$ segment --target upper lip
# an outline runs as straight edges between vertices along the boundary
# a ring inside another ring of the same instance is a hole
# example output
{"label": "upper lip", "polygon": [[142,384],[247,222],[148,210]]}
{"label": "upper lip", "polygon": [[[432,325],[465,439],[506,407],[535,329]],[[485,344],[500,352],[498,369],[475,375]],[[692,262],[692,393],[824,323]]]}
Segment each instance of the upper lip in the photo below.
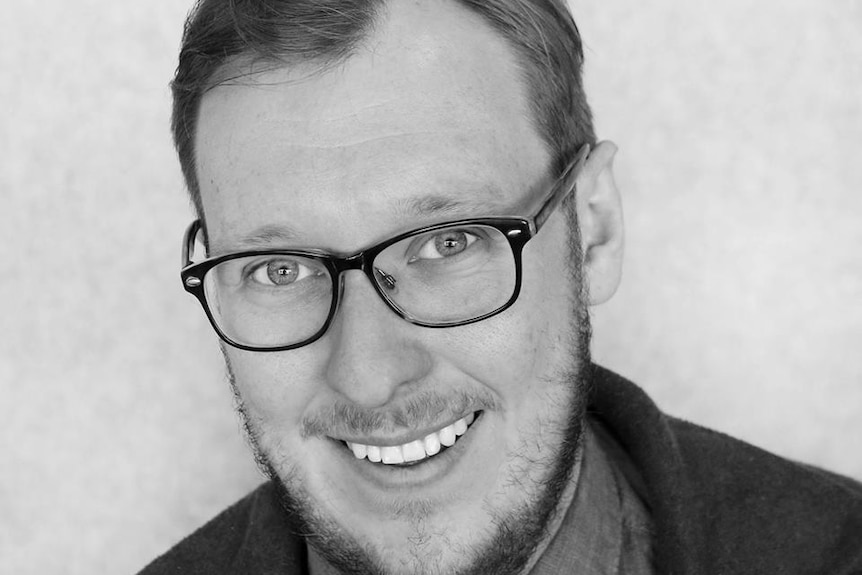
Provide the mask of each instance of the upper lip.
{"label": "upper lip", "polygon": [[414,441],[423,439],[430,434],[438,431],[477,411],[469,411],[442,421],[445,423],[434,423],[421,428],[413,429],[407,429],[393,435],[379,436],[346,434],[342,435],[331,435],[330,437],[335,440],[382,447],[403,445]]}

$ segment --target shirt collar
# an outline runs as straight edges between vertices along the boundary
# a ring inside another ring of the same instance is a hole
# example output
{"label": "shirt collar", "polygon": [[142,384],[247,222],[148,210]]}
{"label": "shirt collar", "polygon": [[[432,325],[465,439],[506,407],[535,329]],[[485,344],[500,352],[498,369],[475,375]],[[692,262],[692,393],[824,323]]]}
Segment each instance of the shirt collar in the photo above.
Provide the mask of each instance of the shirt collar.
{"label": "shirt collar", "polygon": [[529,575],[551,575],[575,573],[584,574],[596,574],[617,573],[622,547],[622,527],[623,523],[621,503],[617,484],[611,464],[590,427],[586,424],[583,445],[580,475],[575,495],[556,534]]}

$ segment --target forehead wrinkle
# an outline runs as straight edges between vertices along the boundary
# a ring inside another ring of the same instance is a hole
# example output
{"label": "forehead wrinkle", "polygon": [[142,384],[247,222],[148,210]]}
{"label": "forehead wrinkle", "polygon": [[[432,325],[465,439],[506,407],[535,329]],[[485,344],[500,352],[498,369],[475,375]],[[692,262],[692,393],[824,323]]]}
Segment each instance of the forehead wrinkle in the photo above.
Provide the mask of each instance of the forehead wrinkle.
{"label": "forehead wrinkle", "polygon": [[352,148],[370,144],[386,142],[391,140],[408,139],[415,137],[440,136],[440,130],[410,131],[401,131],[371,136],[365,136],[347,137],[344,133],[338,134],[326,134],[322,132],[317,132],[307,135],[304,140],[298,142],[291,138],[292,134],[287,131],[282,141],[289,147],[296,148],[300,150],[320,150],[331,151],[348,150]]}
{"label": "forehead wrinkle", "polygon": [[[431,121],[432,128],[425,130],[395,131],[366,139],[363,132],[387,129],[394,115],[403,114],[399,100],[391,96],[389,85],[386,92],[376,91],[371,98],[367,96],[357,101],[340,99],[339,104],[347,109],[333,109],[332,103],[344,90],[346,69],[318,75],[312,75],[310,79],[323,83],[319,97],[306,101],[297,100],[290,87],[300,89],[309,79],[304,75],[297,77],[296,71],[288,67],[272,67],[247,73],[255,79],[244,82],[221,84],[210,90],[202,100],[202,108],[213,102],[231,103],[244,95],[255,100],[258,105],[276,113],[266,115],[265,125],[272,127],[274,116],[282,127],[282,133],[292,138],[301,133],[306,142],[297,144],[309,148],[331,148],[346,147],[389,137],[418,136],[464,131],[472,132],[484,125],[493,125],[497,117],[482,117],[482,107],[472,108],[472,130],[453,128],[447,123],[440,123],[436,121],[456,104],[452,96],[426,100],[426,107],[411,106],[409,110],[413,116],[420,112],[425,119]],[[223,120],[236,124],[234,117],[221,115]],[[242,123],[254,125],[256,118],[245,118]],[[414,98],[423,98],[424,94],[414,94]]]}

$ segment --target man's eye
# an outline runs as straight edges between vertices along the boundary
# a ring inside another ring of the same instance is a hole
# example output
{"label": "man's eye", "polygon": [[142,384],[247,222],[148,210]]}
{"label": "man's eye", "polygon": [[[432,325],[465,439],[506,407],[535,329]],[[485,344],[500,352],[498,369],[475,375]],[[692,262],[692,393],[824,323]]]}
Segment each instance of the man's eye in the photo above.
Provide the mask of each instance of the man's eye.
{"label": "man's eye", "polygon": [[253,269],[250,275],[253,281],[260,284],[268,286],[283,286],[292,284],[314,273],[314,270],[294,259],[284,258],[280,258],[264,262]]}
{"label": "man's eye", "polygon": [[471,233],[460,230],[449,230],[436,234],[429,238],[420,247],[418,251],[412,260],[425,259],[438,259],[450,257],[460,254],[476,241],[478,237]]}

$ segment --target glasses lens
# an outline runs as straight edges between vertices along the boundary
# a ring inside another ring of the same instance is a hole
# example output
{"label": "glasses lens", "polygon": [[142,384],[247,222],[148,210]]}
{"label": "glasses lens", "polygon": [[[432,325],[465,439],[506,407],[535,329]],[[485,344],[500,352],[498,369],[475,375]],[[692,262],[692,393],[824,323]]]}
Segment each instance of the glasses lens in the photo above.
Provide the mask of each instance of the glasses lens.
{"label": "glasses lens", "polygon": [[319,260],[293,255],[267,254],[230,259],[212,268],[204,277],[204,287],[211,314],[222,332],[237,343],[254,347],[279,347],[301,343],[316,334],[324,325],[332,304],[332,281],[328,270]]}
{"label": "glasses lens", "polygon": [[514,292],[516,283],[516,264],[508,239],[500,230],[484,225],[453,225],[407,237],[383,250],[374,260],[374,276],[385,298],[413,319],[427,324],[444,324],[470,320],[498,310],[508,302]]}

